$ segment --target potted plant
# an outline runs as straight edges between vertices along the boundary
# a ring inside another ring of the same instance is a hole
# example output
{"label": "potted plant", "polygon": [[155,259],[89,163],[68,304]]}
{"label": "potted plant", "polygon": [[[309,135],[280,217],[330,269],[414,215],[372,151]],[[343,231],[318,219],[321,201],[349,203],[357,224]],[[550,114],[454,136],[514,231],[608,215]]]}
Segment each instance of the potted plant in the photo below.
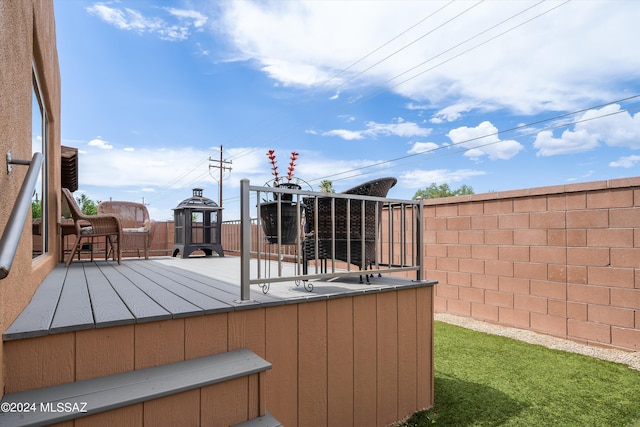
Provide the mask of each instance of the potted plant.
{"label": "potted plant", "polygon": [[[280,219],[281,232],[280,237],[280,244],[288,245],[295,244],[299,229],[297,219],[297,205],[293,200],[293,194],[282,193],[277,191],[273,193],[273,201],[265,201],[259,205],[262,227],[268,243],[278,243],[278,219]],[[297,182],[293,182],[298,152],[292,151],[286,177],[286,181],[279,175],[278,170],[276,157],[274,149],[267,152],[272,171],[274,188],[301,189],[301,186]],[[278,216],[278,206],[280,210],[280,216]]]}
{"label": "potted plant", "polygon": [[[295,151],[291,152],[291,155],[286,176],[286,182],[279,176],[276,157],[275,150],[269,150],[267,153],[268,158],[271,165],[272,173],[274,177],[273,181],[274,187],[300,190],[301,186],[297,183],[292,181],[294,177],[293,173],[295,169],[297,159],[299,154]],[[275,192],[274,195],[274,200],[277,200],[278,194],[284,201],[292,201],[293,194],[279,193]]]}

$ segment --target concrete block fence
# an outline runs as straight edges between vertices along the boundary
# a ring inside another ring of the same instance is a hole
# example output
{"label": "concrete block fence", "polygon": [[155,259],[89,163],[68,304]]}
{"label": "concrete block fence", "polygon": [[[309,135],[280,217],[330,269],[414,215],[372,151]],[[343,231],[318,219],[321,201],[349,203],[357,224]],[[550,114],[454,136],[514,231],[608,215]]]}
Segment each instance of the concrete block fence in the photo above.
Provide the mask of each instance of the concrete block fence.
{"label": "concrete block fence", "polygon": [[425,277],[438,281],[434,303],[436,312],[455,314],[502,325],[526,329],[593,345],[640,351],[640,177],[436,199],[425,200],[424,251]]}

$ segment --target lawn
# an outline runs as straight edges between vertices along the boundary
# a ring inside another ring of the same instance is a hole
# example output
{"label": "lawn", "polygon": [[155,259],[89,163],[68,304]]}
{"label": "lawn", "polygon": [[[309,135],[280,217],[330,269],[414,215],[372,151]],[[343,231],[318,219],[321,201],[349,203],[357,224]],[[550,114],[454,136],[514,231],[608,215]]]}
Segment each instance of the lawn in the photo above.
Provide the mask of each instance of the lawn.
{"label": "lawn", "polygon": [[640,372],[624,365],[526,343],[503,337],[477,332],[440,322],[435,322],[435,404],[433,409],[417,413],[401,426],[412,427],[433,425],[450,426],[640,426]]}

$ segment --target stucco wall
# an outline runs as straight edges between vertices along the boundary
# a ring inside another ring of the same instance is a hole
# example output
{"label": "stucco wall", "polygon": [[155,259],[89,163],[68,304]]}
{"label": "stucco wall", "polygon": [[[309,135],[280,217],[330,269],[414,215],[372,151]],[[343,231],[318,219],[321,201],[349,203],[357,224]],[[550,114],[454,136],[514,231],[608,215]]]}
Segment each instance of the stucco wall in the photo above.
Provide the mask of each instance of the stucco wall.
{"label": "stucco wall", "polygon": [[640,350],[640,177],[440,199],[426,200],[424,237],[426,278],[440,282],[436,287],[435,311],[449,313],[540,332],[589,344],[614,347],[636,351]]}
{"label": "stucco wall", "polygon": [[[58,208],[60,157],[60,78],[56,46],[55,27],[52,2],[45,0],[22,0],[18,1],[0,1],[0,157],[2,165],[0,172],[0,186],[2,198],[0,205],[0,233],[3,232],[28,168],[24,166],[15,166],[10,174],[6,173],[5,153],[10,150],[14,158],[31,160],[32,118],[32,67],[37,68],[43,97],[49,116],[49,194],[50,204],[49,216],[53,222],[49,227],[50,253],[32,262],[32,240],[30,218],[23,231],[19,246],[8,277],[0,281],[0,329],[4,331],[27,304],[38,285],[55,264],[57,258],[55,241],[56,235],[55,218],[59,217]],[[0,390],[4,383],[4,372],[0,371]],[[3,354],[0,342],[0,359]]]}

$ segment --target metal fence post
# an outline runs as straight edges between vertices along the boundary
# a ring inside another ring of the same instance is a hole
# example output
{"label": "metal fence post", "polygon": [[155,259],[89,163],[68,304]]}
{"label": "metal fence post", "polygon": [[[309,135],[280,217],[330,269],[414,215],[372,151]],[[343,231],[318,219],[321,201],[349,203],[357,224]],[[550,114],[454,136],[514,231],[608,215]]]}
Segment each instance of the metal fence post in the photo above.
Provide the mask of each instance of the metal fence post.
{"label": "metal fence post", "polygon": [[241,218],[240,227],[240,247],[241,261],[240,265],[241,270],[240,274],[241,288],[241,301],[248,301],[250,298],[250,281],[251,233],[250,202],[250,183],[248,179],[242,179],[240,183],[240,214]]}
{"label": "metal fence post", "polygon": [[424,275],[423,270],[423,241],[422,236],[423,230],[424,216],[424,200],[420,199],[418,206],[418,213],[416,219],[416,228],[417,228],[415,236],[416,257],[416,261],[418,269],[416,273],[416,279],[419,281],[423,280]]}

